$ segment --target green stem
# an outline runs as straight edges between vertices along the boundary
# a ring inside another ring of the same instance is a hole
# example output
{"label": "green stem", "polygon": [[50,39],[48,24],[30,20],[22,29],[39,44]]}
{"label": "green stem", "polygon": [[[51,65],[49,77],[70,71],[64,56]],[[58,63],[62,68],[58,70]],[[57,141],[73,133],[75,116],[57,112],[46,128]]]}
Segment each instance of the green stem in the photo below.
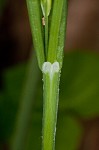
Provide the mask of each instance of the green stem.
{"label": "green stem", "polygon": [[64,37],[66,37],[66,33],[67,19],[67,11],[68,1],[66,0],[64,0],[63,8],[61,20],[60,28],[58,37],[58,41],[57,56],[57,60],[60,64],[60,68],[62,68],[63,58],[64,54],[63,56],[64,52],[64,46],[66,38]]}
{"label": "green stem", "polygon": [[60,73],[59,72],[55,72],[52,76],[52,78],[49,73],[45,73],[43,74],[44,86],[44,99],[43,106],[44,104],[43,109],[43,137],[42,150],[54,150],[55,144],[55,138],[56,130],[57,114],[58,105],[59,93],[59,77]]}
{"label": "green stem", "polygon": [[49,16],[45,15],[45,56],[47,60],[48,47],[48,17]]}
{"label": "green stem", "polygon": [[34,47],[36,52],[38,63],[40,69],[42,70],[42,66],[45,61],[44,48],[44,44],[42,32],[42,26],[41,15],[41,11],[40,4],[39,0],[26,0],[27,4],[28,11],[29,17],[31,28],[33,39]]}
{"label": "green stem", "polygon": [[52,63],[56,61],[57,61],[57,52],[58,48],[57,50],[58,44],[58,39],[60,28],[62,14],[63,8],[64,0],[54,0],[53,6],[53,10],[52,14],[51,23],[50,33],[49,40],[48,55],[48,61]]}
{"label": "green stem", "polygon": [[30,121],[33,107],[34,98],[36,90],[37,83],[39,79],[39,73],[37,65],[36,56],[35,56],[31,59],[28,70],[27,78],[24,88],[22,95],[22,104],[20,106],[18,117],[17,123],[16,126],[15,136],[13,141],[12,150],[24,150],[25,148],[25,144],[29,128]]}

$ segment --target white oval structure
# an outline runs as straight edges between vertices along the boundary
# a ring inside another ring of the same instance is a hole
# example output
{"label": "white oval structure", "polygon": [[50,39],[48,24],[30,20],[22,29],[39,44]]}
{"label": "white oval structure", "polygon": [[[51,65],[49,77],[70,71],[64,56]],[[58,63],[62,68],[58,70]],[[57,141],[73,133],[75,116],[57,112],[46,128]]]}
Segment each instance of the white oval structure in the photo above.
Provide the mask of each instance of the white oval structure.
{"label": "white oval structure", "polygon": [[44,62],[42,67],[42,71],[44,74],[48,73],[49,74],[51,79],[52,79],[52,78],[54,74],[54,73],[58,73],[60,69],[59,67],[59,63],[58,62],[54,62],[52,65],[50,62]]}

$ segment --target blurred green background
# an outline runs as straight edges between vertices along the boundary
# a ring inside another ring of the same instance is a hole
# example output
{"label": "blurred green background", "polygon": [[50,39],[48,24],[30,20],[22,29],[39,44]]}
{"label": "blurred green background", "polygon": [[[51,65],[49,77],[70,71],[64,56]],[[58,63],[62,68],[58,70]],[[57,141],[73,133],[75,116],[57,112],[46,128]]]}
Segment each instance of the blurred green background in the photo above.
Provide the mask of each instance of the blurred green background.
{"label": "blurred green background", "polygon": [[[99,4],[99,0],[69,0],[68,10],[68,14],[67,33],[65,51],[64,62],[61,77],[60,92],[60,96],[58,118],[56,140],[56,150],[99,150],[99,66],[99,20],[99,10],[98,8]],[[13,149],[14,145],[21,145],[20,150],[41,150],[42,132],[42,113],[43,97],[42,93],[43,89],[42,84],[42,76],[38,69],[36,60],[34,52],[32,46],[32,41],[31,34],[27,12],[25,0],[0,0],[0,150],[9,150]]]}

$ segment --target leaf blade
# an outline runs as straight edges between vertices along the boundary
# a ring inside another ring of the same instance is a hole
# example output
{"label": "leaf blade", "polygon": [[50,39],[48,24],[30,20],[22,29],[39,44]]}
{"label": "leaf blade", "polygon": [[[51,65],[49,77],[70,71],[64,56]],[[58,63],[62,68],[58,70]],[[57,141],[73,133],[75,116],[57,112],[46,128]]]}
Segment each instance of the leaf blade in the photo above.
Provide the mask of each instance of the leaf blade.
{"label": "leaf blade", "polygon": [[44,51],[44,45],[42,31],[41,17],[40,10],[41,10],[40,8],[40,4],[38,0],[27,0],[27,5],[29,16],[31,28],[33,40],[34,45],[36,53],[39,66],[39,67],[42,71],[42,64],[43,64],[45,60]]}

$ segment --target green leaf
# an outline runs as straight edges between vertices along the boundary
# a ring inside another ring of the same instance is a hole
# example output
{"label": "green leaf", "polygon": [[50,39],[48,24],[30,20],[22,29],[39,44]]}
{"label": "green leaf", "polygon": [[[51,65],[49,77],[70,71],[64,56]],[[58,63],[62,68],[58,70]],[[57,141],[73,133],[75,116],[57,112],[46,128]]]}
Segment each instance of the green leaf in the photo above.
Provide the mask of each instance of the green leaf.
{"label": "green leaf", "polygon": [[17,116],[15,135],[13,139],[12,150],[24,150],[25,146],[26,146],[25,143],[27,140],[27,136],[29,131],[31,116],[32,118],[32,111],[34,103],[36,98],[35,99],[35,94],[37,91],[38,84],[39,78],[39,70],[38,70],[36,57],[34,54],[33,57],[32,56],[28,66],[27,71],[25,77],[26,75],[26,78],[23,90],[22,90],[20,106],[18,115]]}
{"label": "green leaf", "polygon": [[42,144],[42,123],[43,107],[43,100],[42,85],[42,81],[40,80],[38,84],[38,86],[35,97],[36,101],[35,99],[33,110],[32,108],[32,118],[30,124],[28,139],[26,143],[26,149],[24,150],[31,150],[33,149],[40,150],[42,145],[41,142]]}
{"label": "green leaf", "polygon": [[51,27],[49,33],[50,31],[49,39],[48,54],[48,61],[52,63],[55,63],[53,62],[57,61],[57,55],[58,43],[58,39],[60,28],[61,20],[62,16],[63,8],[64,1],[60,0],[54,0],[52,13],[51,22]]}
{"label": "green leaf", "polygon": [[11,99],[13,100],[13,98],[16,103],[19,98],[21,93],[21,92],[23,84],[23,82],[25,79],[26,68],[26,64],[20,64],[22,65],[18,65],[8,69],[4,72],[5,91],[10,98]]}
{"label": "green leaf", "polygon": [[52,0],[41,0],[41,4],[43,15],[46,16],[46,15],[49,16],[51,8]]}
{"label": "green leaf", "polygon": [[0,0],[0,16],[1,16],[6,4],[6,0]]}
{"label": "green leaf", "polygon": [[14,125],[16,117],[16,113],[18,109],[20,93],[21,93],[23,82],[25,70],[25,66],[27,65],[21,65],[19,66],[15,66],[17,67],[10,68],[5,71],[4,70],[3,77],[4,85],[4,89],[0,95],[0,139],[4,141],[9,140],[13,131],[14,127]]}
{"label": "green leaf", "polygon": [[60,94],[60,109],[69,111],[74,113],[72,114],[79,115],[86,118],[90,117],[99,116],[99,66],[99,57],[98,55],[94,53],[84,52],[73,52],[65,55],[63,71],[62,72],[61,86],[60,89],[61,89]]}
{"label": "green leaf", "polygon": [[38,61],[39,66],[42,71],[42,66],[45,60],[44,51],[44,45],[42,31],[42,19],[41,12],[40,1],[38,0],[27,0],[27,5],[29,16],[31,28],[33,39],[34,46],[36,53]]}
{"label": "green leaf", "polygon": [[58,41],[57,54],[57,60],[60,64],[60,68],[62,68],[63,58],[64,49],[64,45],[66,38],[65,40],[66,33],[66,29],[67,25],[66,27],[67,21],[67,6],[68,6],[67,2],[68,4],[67,0],[64,0],[63,8],[61,20],[60,28],[58,37]]}
{"label": "green leaf", "polygon": [[56,144],[56,150],[77,150],[80,144],[83,131],[83,129],[79,122],[77,122],[77,120],[75,118],[65,115],[60,112],[58,122],[57,129]]}
{"label": "green leaf", "polygon": [[35,149],[36,150],[40,150],[42,145],[41,146],[42,136],[42,132],[41,134],[42,128],[42,112],[40,108],[39,111],[35,109],[33,112],[31,124],[30,125],[28,138],[26,144],[25,150],[30,150]]}

